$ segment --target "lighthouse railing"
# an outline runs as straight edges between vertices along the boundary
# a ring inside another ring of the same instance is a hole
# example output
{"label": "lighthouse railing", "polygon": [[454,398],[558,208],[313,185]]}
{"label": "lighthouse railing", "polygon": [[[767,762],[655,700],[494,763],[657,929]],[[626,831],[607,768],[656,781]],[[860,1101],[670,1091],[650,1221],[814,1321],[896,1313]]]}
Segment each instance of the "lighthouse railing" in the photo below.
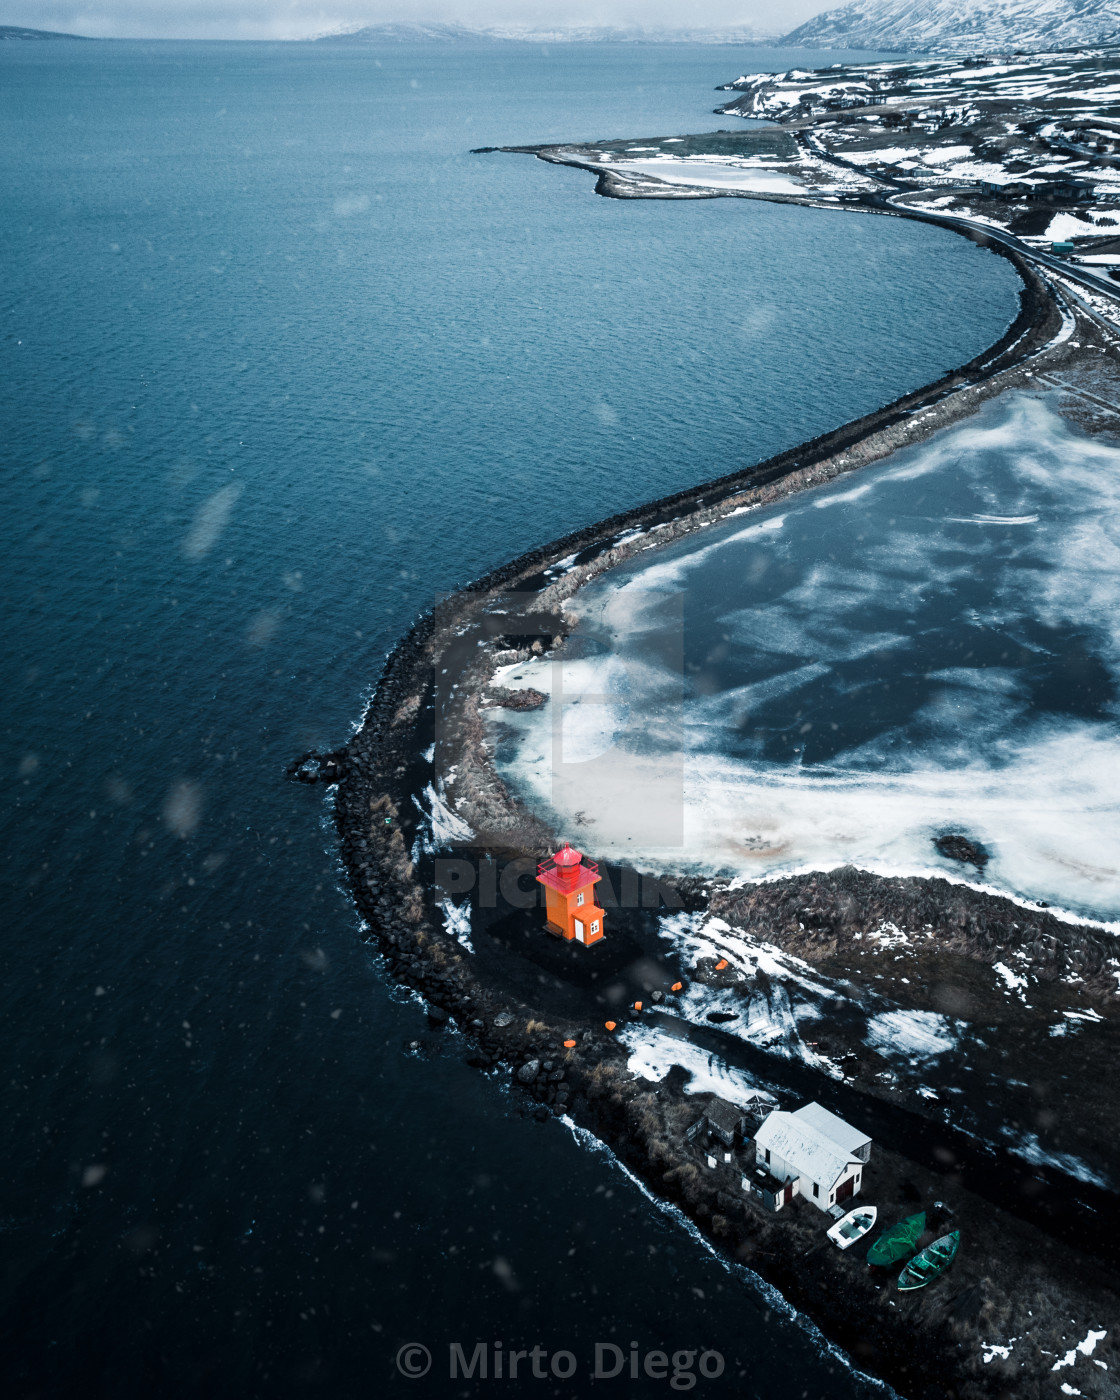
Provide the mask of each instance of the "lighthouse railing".
{"label": "lighthouse railing", "polygon": [[555,858],[551,856],[538,863],[538,878],[550,884],[571,886],[577,876],[584,878],[588,875],[599,878],[599,864],[585,857],[578,866],[557,866]]}

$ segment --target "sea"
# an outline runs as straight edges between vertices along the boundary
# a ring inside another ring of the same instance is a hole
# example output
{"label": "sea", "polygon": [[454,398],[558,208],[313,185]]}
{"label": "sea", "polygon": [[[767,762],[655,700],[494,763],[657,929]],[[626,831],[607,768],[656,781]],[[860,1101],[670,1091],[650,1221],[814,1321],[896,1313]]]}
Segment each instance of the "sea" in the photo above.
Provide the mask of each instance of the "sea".
{"label": "sea", "polygon": [[[597,198],[586,173],[472,147],[715,130],[716,85],[752,69],[827,64],[852,55],[639,46],[493,47],[62,41],[0,44],[0,185],[4,713],[3,1161],[3,1374],[14,1397],[433,1396],[510,1393],[860,1397],[882,1392],[777,1295],[654,1202],[609,1154],[560,1121],[528,1117],[502,1081],[469,1068],[461,1036],[430,1030],[422,1006],[391,984],[347,897],[325,795],[284,781],[285,764],[305,750],[346,740],[394,643],[439,597],[510,557],[613,512],[755,462],[928,382],[996,340],[1017,312],[1018,283],[1008,263],[951,234],[915,223],[733,199],[621,202]],[[541,1377],[495,1378],[495,1355],[537,1347]],[[453,1347],[488,1355],[488,1381],[451,1375]]]}

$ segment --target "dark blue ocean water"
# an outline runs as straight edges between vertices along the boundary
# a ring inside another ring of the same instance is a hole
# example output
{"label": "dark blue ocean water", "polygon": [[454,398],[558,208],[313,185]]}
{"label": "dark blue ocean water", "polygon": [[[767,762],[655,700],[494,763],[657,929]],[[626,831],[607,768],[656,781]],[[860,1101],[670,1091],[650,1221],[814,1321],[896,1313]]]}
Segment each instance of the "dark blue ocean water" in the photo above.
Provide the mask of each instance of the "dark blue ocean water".
{"label": "dark blue ocean water", "polygon": [[[345,737],[390,645],[439,592],[572,527],[770,454],[917,386],[993,341],[1015,313],[1017,284],[1007,264],[950,235],[907,223],[730,200],[632,204],[595,199],[586,175],[514,156],[470,157],[472,145],[711,129],[714,84],[783,57],[720,49],[362,50],[297,45],[61,44],[0,46],[2,492],[5,691],[4,938],[4,1362],[11,1392],[25,1396],[453,1394],[441,1361],[450,1340],[573,1349],[584,1365],[596,1340],[723,1351],[728,1375],[697,1394],[853,1396],[858,1383],[559,1125],[525,1121],[500,1088],[462,1065],[462,1042],[428,1035],[422,1012],[390,990],[342,892],[321,797],[281,781],[294,753]],[[437,1352],[428,1381],[398,1380],[392,1357],[412,1339]]]}

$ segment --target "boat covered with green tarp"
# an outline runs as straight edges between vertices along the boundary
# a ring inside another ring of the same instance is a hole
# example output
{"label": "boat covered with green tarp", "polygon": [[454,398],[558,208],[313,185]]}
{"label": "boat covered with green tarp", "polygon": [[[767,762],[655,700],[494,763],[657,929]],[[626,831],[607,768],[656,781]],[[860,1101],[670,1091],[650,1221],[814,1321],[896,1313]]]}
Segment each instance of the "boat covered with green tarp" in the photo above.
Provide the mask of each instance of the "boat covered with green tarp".
{"label": "boat covered with green tarp", "polygon": [[926,1226],[926,1212],[920,1212],[892,1225],[879,1236],[868,1251],[867,1258],[869,1265],[877,1267],[888,1267],[910,1257],[915,1253]]}
{"label": "boat covered with green tarp", "polygon": [[897,1285],[900,1291],[908,1291],[921,1288],[942,1274],[954,1260],[959,1249],[960,1231],[953,1231],[930,1244],[905,1266],[898,1277]]}

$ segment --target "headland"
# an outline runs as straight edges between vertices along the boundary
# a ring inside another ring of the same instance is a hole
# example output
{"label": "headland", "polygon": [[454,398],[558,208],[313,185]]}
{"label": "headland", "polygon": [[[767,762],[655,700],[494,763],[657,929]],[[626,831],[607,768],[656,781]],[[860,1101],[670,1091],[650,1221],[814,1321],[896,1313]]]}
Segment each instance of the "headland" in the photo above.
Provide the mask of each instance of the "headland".
{"label": "headland", "polygon": [[[869,188],[828,193],[765,186],[753,151],[755,189],[690,186],[625,166],[603,147],[520,148],[547,159],[598,170],[598,192],[617,197],[704,197],[730,193],[941,221],[1010,259],[1023,281],[1019,317],[994,347],[935,383],[787,453],[581,530],[495,570],[419,621],[391,654],[361,726],[342,750],[297,761],[291,775],[335,784],[335,816],[357,906],[390,974],[425,999],[433,1027],[457,1025],[479,1070],[505,1076],[539,1114],[559,1113],[605,1142],[656,1195],[677,1205],[730,1261],[769,1281],[863,1367],[908,1396],[1053,1396],[1064,1381],[1089,1397],[1117,1394],[1111,1328],[1120,1286],[1120,1168],[1112,1138],[1120,1094],[1108,1071],[1120,1032],[1114,932],[976,885],[982,855],[963,832],[946,838],[962,878],[883,877],[850,867],[746,884],[608,863],[600,890],[609,936],[588,950],[547,935],[533,877],[538,864],[567,836],[511,793],[499,774],[487,728],[488,711],[547,704],[547,696],[494,688],[498,672],[532,656],[561,658],[576,625],[564,605],[592,580],[646,551],[859,470],[954,427],[1002,394],[1045,392],[1076,431],[1111,439],[1120,433],[1120,340],[1111,290],[1092,265],[1078,267],[996,225],[898,202],[874,174]],[[959,1229],[965,1244],[950,1273],[931,1289],[904,1296],[823,1237],[828,1220],[806,1201],[774,1214],[742,1188],[754,1162],[749,1133],[724,1157],[692,1132],[716,1100],[792,1107],[816,1099],[874,1138],[862,1193],[887,1218],[925,1208],[932,1231]],[[959,1034],[949,1055],[937,1037],[966,1024],[984,1034]],[[762,1015],[777,1032],[761,1039],[742,1028]],[[767,85],[741,79],[756,112]]]}

